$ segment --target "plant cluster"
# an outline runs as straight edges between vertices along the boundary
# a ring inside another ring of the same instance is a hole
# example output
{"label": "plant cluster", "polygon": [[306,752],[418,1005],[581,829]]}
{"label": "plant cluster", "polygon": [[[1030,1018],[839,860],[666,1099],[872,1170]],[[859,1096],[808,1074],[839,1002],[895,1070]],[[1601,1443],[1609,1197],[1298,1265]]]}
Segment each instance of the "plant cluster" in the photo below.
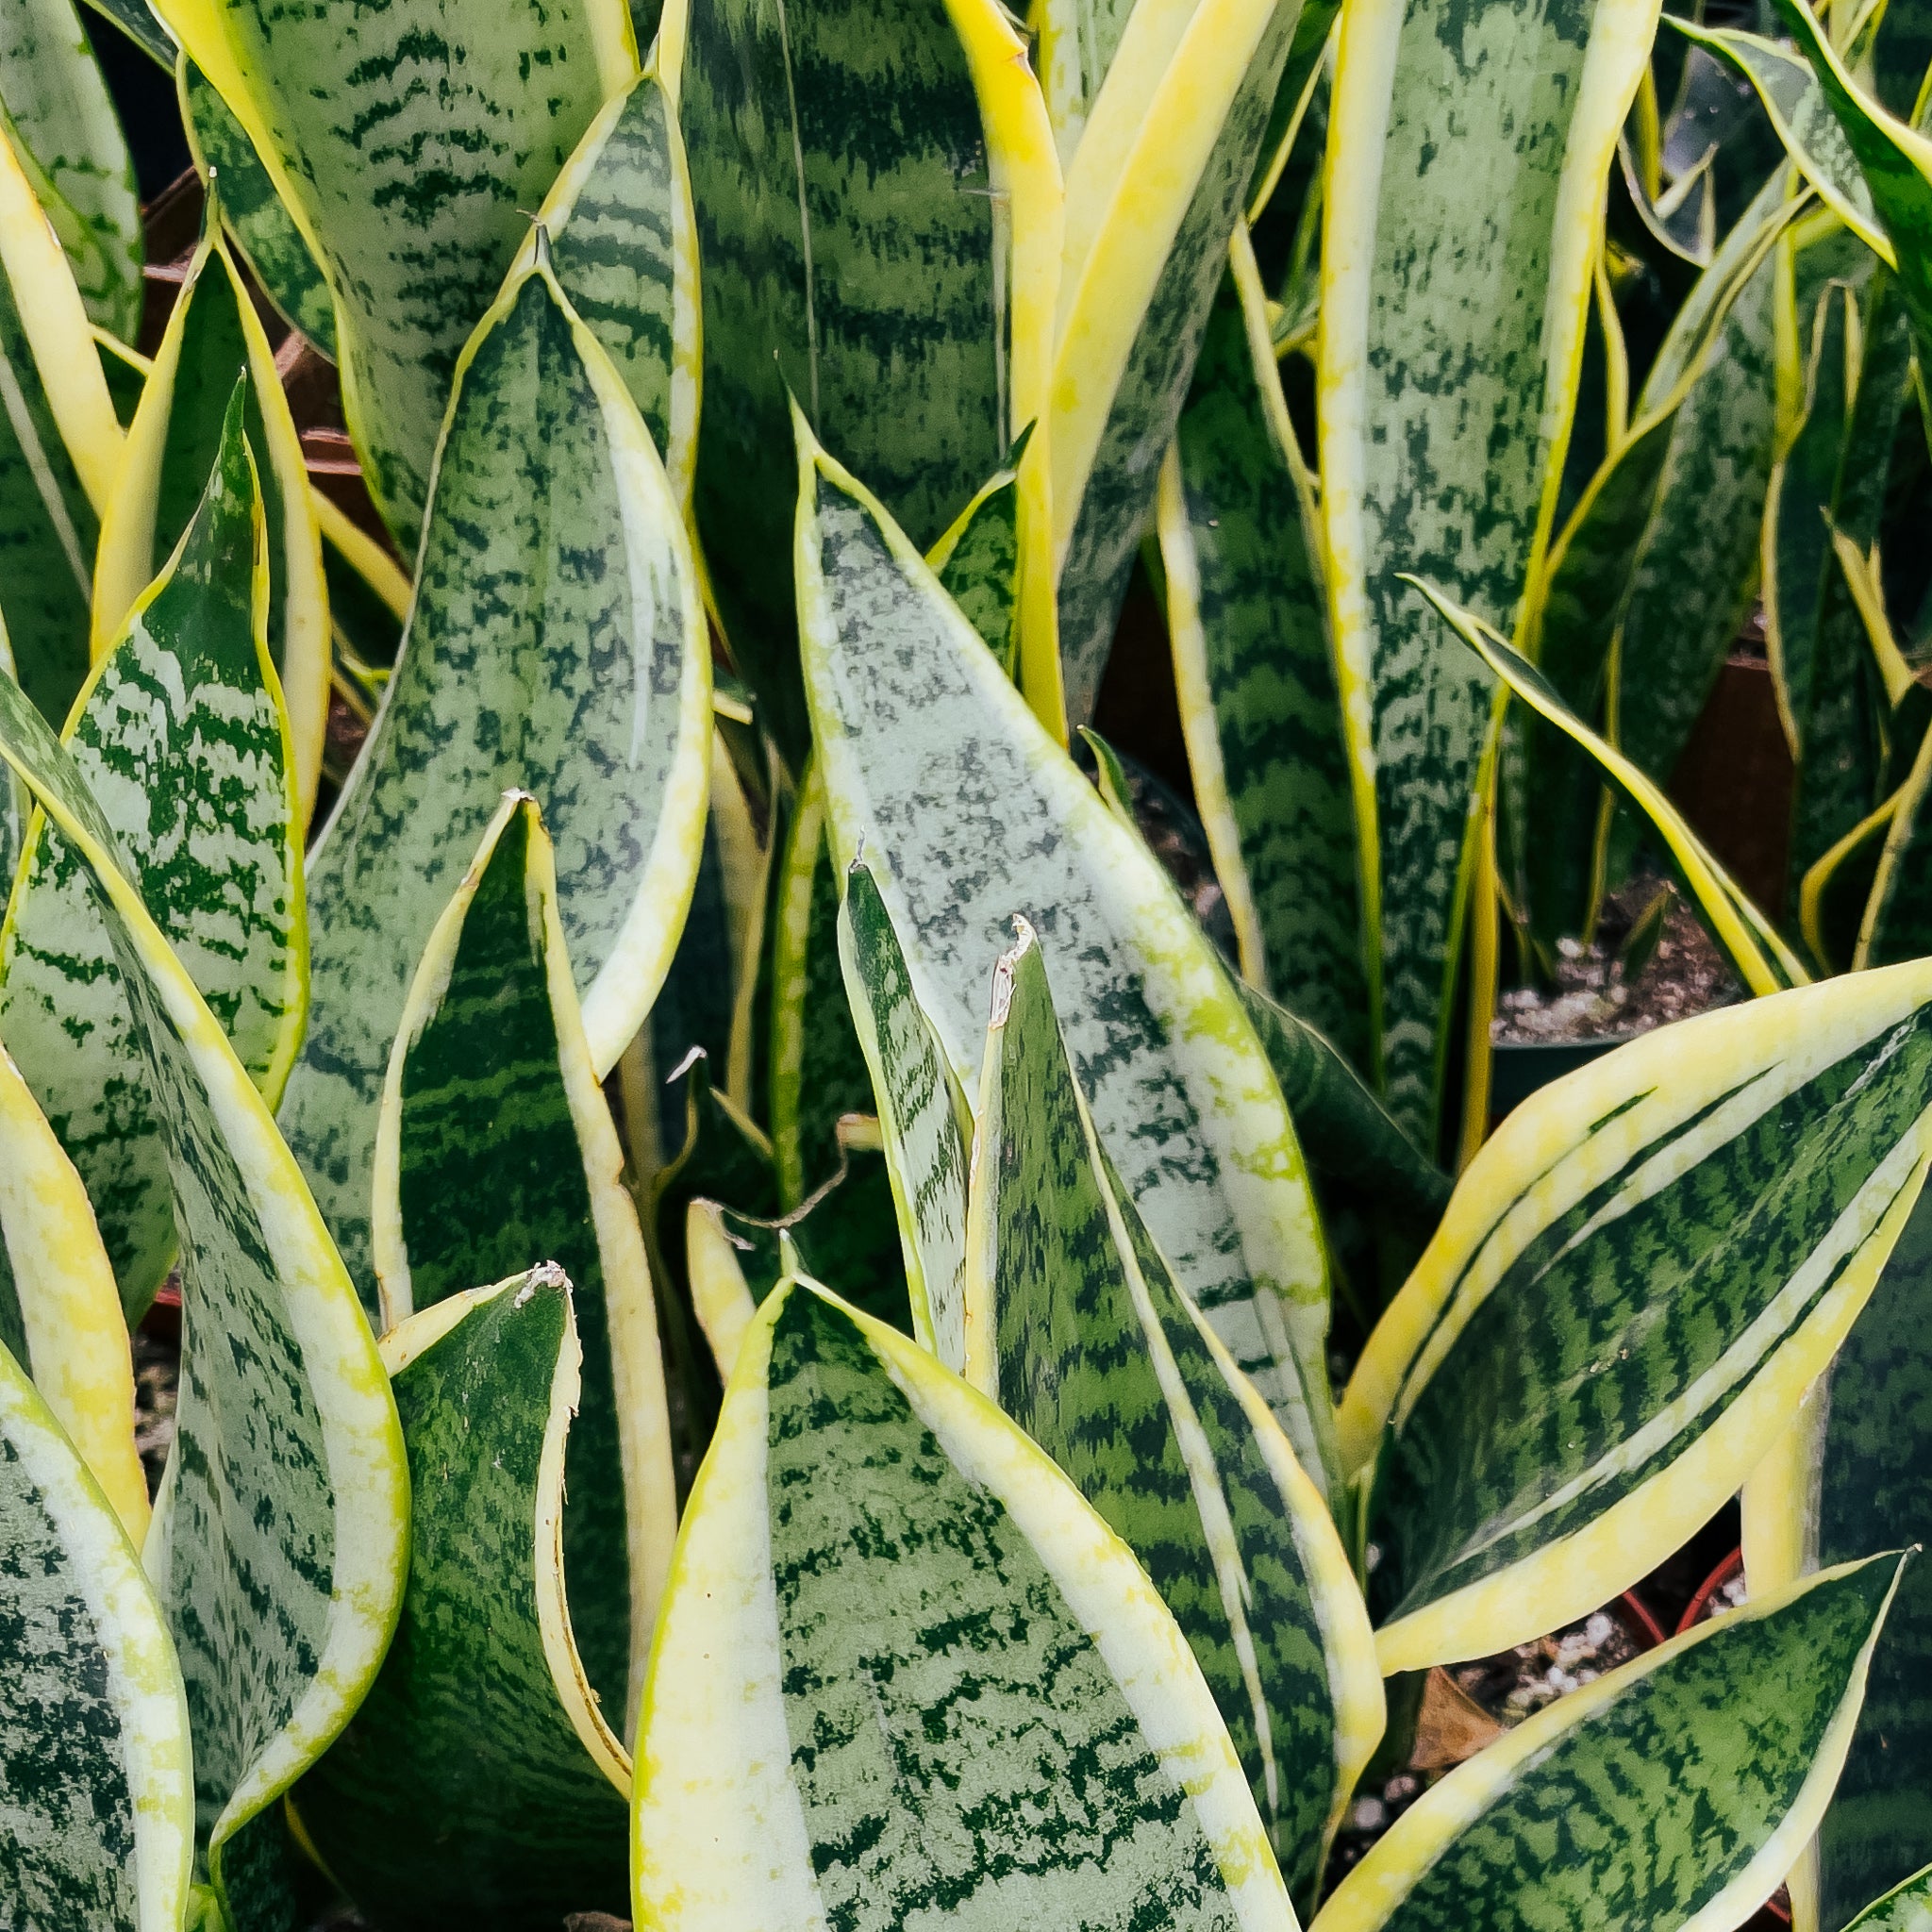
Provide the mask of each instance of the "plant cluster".
{"label": "plant cluster", "polygon": [[[656,1932],[958,1927],[1729,1931],[1784,1885],[1799,1932],[1932,1924],[1932,1584],[1908,1551],[1932,1524],[1932,1240],[1931,680],[1932,22],[1915,0],[1665,18],[1646,0],[1040,0],[1023,28],[996,0],[472,1],[99,0],[0,0],[0,1929],[297,1932],[334,1896],[376,1928],[535,1931],[602,1914]],[[1370,1769],[1401,1767],[1441,1672],[1591,1618],[1741,1494],[1747,1599],[1550,1702],[1437,1779],[1353,1865],[1335,1846]],[[1646,879],[1624,970],[1688,908],[1749,997],[1622,1043],[1491,1126],[1491,1023],[1504,973],[1536,981]],[[1747,894],[1671,803],[1670,774],[1757,598],[1794,788],[1781,900]],[[173,78],[206,209],[157,333],[128,150],[89,36],[131,41]],[[1158,618],[1197,815],[1096,730],[1124,607]],[[165,1288],[181,1306],[179,1407],[158,1493],[136,1455],[131,1337]],[[283,375],[332,363],[371,515],[319,491]]]}

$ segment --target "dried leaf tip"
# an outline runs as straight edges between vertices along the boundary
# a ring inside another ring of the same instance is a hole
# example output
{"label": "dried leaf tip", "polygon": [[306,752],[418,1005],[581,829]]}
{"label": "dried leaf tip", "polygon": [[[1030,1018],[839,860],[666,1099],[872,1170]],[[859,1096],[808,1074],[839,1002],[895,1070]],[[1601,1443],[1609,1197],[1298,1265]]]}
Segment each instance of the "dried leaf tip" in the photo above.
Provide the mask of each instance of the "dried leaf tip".
{"label": "dried leaf tip", "polygon": [[566,1271],[555,1260],[547,1260],[538,1264],[529,1271],[524,1284],[513,1299],[513,1307],[522,1308],[540,1289],[560,1289],[569,1291],[572,1284]]}
{"label": "dried leaf tip", "polygon": [[696,1062],[709,1058],[706,1049],[700,1044],[694,1043],[669,1074],[665,1076],[664,1085],[671,1086],[686,1075]]}
{"label": "dried leaf tip", "polygon": [[1015,944],[1000,957],[995,966],[992,986],[990,1028],[1004,1026],[1010,1006],[1014,976],[1018,962],[1038,941],[1034,929],[1024,916],[1016,914],[1011,918],[1016,936]]}

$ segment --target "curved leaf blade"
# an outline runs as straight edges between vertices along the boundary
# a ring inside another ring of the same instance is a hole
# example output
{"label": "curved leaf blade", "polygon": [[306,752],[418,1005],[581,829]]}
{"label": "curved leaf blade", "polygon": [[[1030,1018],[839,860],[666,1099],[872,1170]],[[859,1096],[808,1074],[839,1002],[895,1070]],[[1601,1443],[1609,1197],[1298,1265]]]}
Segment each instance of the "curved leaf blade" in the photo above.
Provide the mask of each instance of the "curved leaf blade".
{"label": "curved leaf blade", "polygon": [[0,1858],[7,1868],[9,1907],[30,1924],[88,1925],[108,1932],[178,1932],[187,1910],[195,1836],[188,1713],[167,1625],[126,1532],[48,1408],[8,1352],[0,1347],[0,1544],[8,1555],[0,1571],[0,1614],[11,1634],[8,1666],[0,1675]]}
{"label": "curved leaf blade", "polygon": [[1009,677],[1019,680],[1021,491],[1017,466],[1023,454],[1022,442],[1030,442],[1030,425],[1008,454],[1008,461],[980,490],[926,556],[941,583]]}
{"label": "curved leaf blade", "polygon": [[689,505],[692,487],[702,374],[699,277],[694,214],[675,96],[653,70],[603,106],[545,198],[518,262],[534,261],[539,229],[547,240],[553,270],[575,310],[607,351],[644,420],[681,505]]}
{"label": "curved leaf blade", "polygon": [[[1552,548],[1548,580],[1537,620],[1536,662],[1546,682],[1579,718],[1602,717],[1614,667],[1613,652],[1633,556],[1650,524],[1671,444],[1672,416],[1662,413],[1638,424],[1591,477],[1569,523]],[[1599,853],[1604,781],[1592,760],[1561,730],[1528,708],[1520,718],[1520,792],[1527,817],[1520,842],[1521,904],[1531,935],[1546,958],[1554,958],[1558,940],[1593,931],[1604,882]]]}
{"label": "curved leaf blade", "polygon": [[1789,155],[1822,200],[1880,255],[1890,257],[1890,245],[1853,149],[1803,56],[1766,38],[1737,28],[1713,28],[1672,16],[1674,27],[1724,61],[1751,85]]}
{"label": "curved leaf blade", "polygon": [[1197,1665],[1131,1556],[1022,1432],[910,1341],[801,1281],[775,1290],[743,1338],[719,1430],[688,1512],[647,1690],[633,1812],[633,1918],[673,1932],[693,1925],[890,1927],[933,1905],[968,1923],[1045,1922],[1097,1930],[1144,1923],[1290,1932],[1295,1923],[1246,1787]]}
{"label": "curved leaf blade", "polygon": [[537,207],[606,97],[635,76],[637,53],[623,0],[594,0],[558,13],[527,9],[500,16],[491,31],[425,3],[394,8],[352,23],[335,12],[262,11],[242,0],[161,0],[161,18],[239,121],[333,293],[346,419],[378,508],[406,553],[414,551],[427,502],[432,460],[459,356],[525,234],[525,210]]}
{"label": "curved leaf blade", "polygon": [[[308,1000],[299,797],[289,727],[268,647],[263,516],[245,428],[243,384],[232,390],[219,447],[199,505],[161,575],[135,607],[121,636],[92,672],[63,741],[102,810],[145,903],[257,1087],[275,1103],[302,1037]],[[0,1024],[25,1076],[86,1184],[130,1320],[144,1311],[172,1263],[176,1241],[165,1124],[156,1102],[138,1018],[86,860],[44,816],[37,816],[0,940]]]}
{"label": "curved leaf blade", "polygon": [[175,52],[172,39],[144,0],[89,0],[98,13],[115,25],[159,65],[172,71]]}
{"label": "curved leaf blade", "polygon": [[344,1732],[297,1789],[304,1827],[345,1890],[402,1923],[556,1924],[572,1912],[624,1909],[628,1757],[600,1713],[577,1656],[558,1537],[580,1355],[569,1283],[557,1269],[541,1267],[487,1288],[466,1290],[408,1318],[382,1341],[408,1450],[413,1500],[408,1581],[394,1639],[381,1671]]}
{"label": "curved leaf blade", "polygon": [[610,1113],[586,1045],[558,908],[553,853],[534,800],[513,793],[505,799],[426,946],[406,1004],[383,1089],[375,1169],[374,1253],[387,1329],[475,1283],[551,1262],[568,1274],[584,1364],[568,1457],[569,1504],[561,1519],[561,1555],[585,1674],[621,1732],[629,1726],[675,1532],[675,1493],[658,1320],[644,1244]]}
{"label": "curved leaf blade", "polygon": [[1109,75],[1067,179],[1067,230],[1047,446],[1051,463],[1057,618],[1065,718],[1074,727],[1090,724],[1143,521],[1156,505],[1157,462],[1174,435],[1224,266],[1227,242],[1241,216],[1303,0],[1201,0],[1170,47],[1148,46],[1140,58],[1159,60],[1158,80],[1135,113],[1124,52]]}
{"label": "curved leaf blade", "polygon": [[841,1167],[837,1123],[845,1115],[874,1111],[874,1085],[854,1025],[841,967],[837,941],[840,891],[827,836],[827,811],[823,780],[816,761],[807,766],[781,855],[773,908],[772,1011],[770,1025],[769,1107],[780,1203],[787,1211],[796,1208]]}
{"label": "curved leaf blade", "polygon": [[1330,113],[1318,365],[1322,498],[1331,622],[1355,763],[1374,775],[1372,809],[1361,814],[1375,1068],[1394,1114],[1423,1144],[1436,1142],[1455,968],[1475,854],[1471,797],[1490,724],[1491,687],[1481,667],[1446,652],[1430,613],[1405,587],[1403,572],[1436,581],[1487,622],[1508,630],[1534,603],[1553,526],[1580,369],[1606,181],[1625,114],[1648,58],[1658,8],[1647,0],[1583,0],[1557,8],[1520,8],[1503,0],[1379,1],[1343,16]]}
{"label": "curved leaf blade", "polygon": [[1861,231],[1899,277],[1899,288],[1923,351],[1932,343],[1932,140],[1892,116],[1864,92],[1806,8],[1775,0],[1777,18],[1805,54],[1815,80],[1862,173],[1882,233],[1874,238],[1867,223]]}
{"label": "curved leaf blade", "polygon": [[710,1200],[692,1199],[686,1212],[685,1249],[693,1308],[722,1382],[728,1382],[743,1338],[755,1318],[758,1306],[787,1273],[777,1229],[770,1223],[755,1221]]}
{"label": "curved leaf blade", "polygon": [[1883,828],[1884,843],[1864,906],[1852,963],[1855,969],[1891,964],[1924,956],[1931,942],[1932,921],[1928,921],[1928,860],[1932,860],[1932,841],[1921,835],[1927,828],[1926,799],[1932,781],[1932,732],[1922,741],[1904,784],[1860,830]]}
{"label": "curved leaf blade", "polygon": [[[1023,327],[1024,237],[1008,229],[1057,217],[1059,190],[1041,106],[1019,35],[994,0],[895,0],[889,6],[824,0],[784,9],[766,0],[693,0],[683,34],[679,99],[701,252],[706,407],[700,424],[694,517],[713,569],[723,625],[787,763],[800,771],[808,730],[794,648],[789,393],[880,489],[922,548],[941,535],[955,510],[1002,461],[1012,431],[1042,413],[1043,375],[1027,367]],[[815,108],[865,101],[877,112]]]}
{"label": "curved leaf blade", "polygon": [[1873,1903],[1847,1924],[1847,1932],[1924,1932],[1924,1927],[1932,1921],[1932,1868],[1927,1868],[1893,1888],[1891,1891]]}
{"label": "curved leaf blade", "polygon": [[110,499],[103,512],[93,584],[92,653],[97,659],[113,644],[147,586],[165,566],[193,518],[221,447],[239,369],[247,372],[243,425],[254,458],[266,533],[269,602],[266,621],[269,646],[288,707],[305,824],[314,803],[326,726],[330,672],[328,603],[320,541],[304,458],[274,356],[219,230],[220,204],[211,193],[204,231],[142,391]]}
{"label": "curved leaf blade", "polygon": [[[1932,1374],[1924,1338],[1924,1297],[1932,1275],[1932,1204],[1922,1196],[1890,1257],[1870,1302],[1784,1439],[1753,1474],[1742,1494],[1743,1541],[1754,1590],[1779,1588],[1816,1569],[1842,1562],[1871,1536],[1922,1522],[1932,1489],[1922,1420]],[[1866,1900],[1910,1874],[1932,1852],[1932,1807],[1925,1777],[1932,1763],[1932,1707],[1924,1696],[1932,1588],[1915,1564],[1900,1583],[1896,1612],[1874,1654],[1869,1688],[1845,1766],[1806,1866],[1792,1876],[1793,1920],[1808,1931],[1844,1924]]]}
{"label": "curved leaf blade", "polygon": [[1538,671],[1486,625],[1426,583],[1411,580],[1441,618],[1515,696],[1589,754],[1605,775],[1641,810],[1661,838],[1673,862],[1712,932],[1751,991],[1761,994],[1808,980],[1800,962],[1697,840],[1658,786],[1579,720]]}
{"label": "curved leaf blade", "polygon": [[[408,1491],[393,1404],[350,1279],[266,1107],[208,1008],[116,864],[114,835],[71,758],[13,684],[0,681],[0,753],[32,790],[40,808],[84,863],[100,898],[164,1121],[180,1244],[185,1343],[174,1453],[144,1557],[175,1636],[195,1729],[197,1802],[218,1886],[223,1846],[301,1774],[339,1731],[375,1672],[390,1638],[403,1584]],[[265,1591],[277,1606],[273,1621],[258,1613]]]}
{"label": "curved leaf blade", "polygon": [[1417,1150],[1341,1053],[1316,1029],[1245,982],[1233,982],[1288,1107],[1305,1139],[1310,1165],[1317,1174],[1361,1191],[1406,1231],[1426,1237],[1440,1222],[1451,1193],[1450,1178]]}
{"label": "curved leaf blade", "polygon": [[1332,1519],[1266,1407],[1176,1287],[1092,1136],[1055,1017],[1044,960],[1032,930],[1021,921],[1018,941],[996,969],[975,1137],[967,1272],[968,1376],[1047,1452],[1139,1558],[1182,1629],[1222,1713],[1291,1892],[1312,1904],[1334,1829],[1383,1728],[1383,1697],[1365,1608]]}
{"label": "curved leaf blade", "polygon": [[[1538,607],[1524,626],[1524,649],[1578,716],[1602,722],[1604,731],[1648,774],[1665,783],[1757,591],[1758,540],[1776,438],[1776,307],[1790,257],[1783,237],[1812,200],[1784,167],[1774,171],[1690,288],[1654,358],[1631,413],[1556,539]],[[1605,788],[1591,760],[1534,715],[1514,720],[1523,750],[1508,764],[1516,902],[1547,960],[1559,939],[1592,930],[1604,887],[1624,877],[1638,828],[1626,819],[1614,852],[1606,847]]]}
{"label": "curved leaf blade", "polygon": [[1828,284],[1810,326],[1803,420],[1773,476],[1766,514],[1764,590],[1767,641],[1782,710],[1798,765],[1792,810],[1791,866],[1801,876],[1875,807],[1886,756],[1880,734],[1887,708],[1884,679],[1836,546],[1840,538],[1863,554],[1878,537],[1890,451],[1910,378],[1911,333],[1894,278],[1880,269],[1869,283],[1863,304],[1841,283]]}
{"label": "curved leaf blade", "polygon": [[1265,302],[1244,229],[1241,231],[1160,485],[1159,531],[1182,726],[1216,874],[1233,914],[1244,980],[1267,990],[1344,1048],[1357,1067],[1371,1065],[1354,779],[1328,637],[1318,526],[1293,436],[1266,330]]}
{"label": "curved leaf blade", "polygon": [[442,450],[406,641],[376,724],[309,866],[312,1019],[282,1110],[283,1126],[352,1269],[371,1294],[368,1206],[376,1102],[409,981],[447,889],[460,876],[506,787],[540,800],[558,853],[558,909],[578,982],[592,1064],[606,1074],[635,1032],[666,974],[700,863],[711,733],[709,658],[692,559],[675,496],[637,410],[608,359],[541,261],[508,289],[466,352]]}
{"label": "curved leaf blade", "polygon": [[290,325],[332,360],[338,360],[333,297],[301,231],[283,205],[247,134],[212,85],[184,53],[177,58],[176,77],[183,122],[198,171],[205,181],[218,177],[223,221],[259,285]]}
{"label": "curved leaf blade", "polygon": [[143,244],[133,161],[105,79],[71,0],[22,0],[0,21],[0,64],[7,75],[5,108],[17,148],[38,164],[50,189],[78,225],[78,233],[61,238],[91,320],[125,342],[133,342],[141,323]]}
{"label": "curved leaf blade", "polygon": [[76,348],[92,339],[79,291],[12,142],[0,128],[0,356],[18,403],[0,412],[0,542],[10,560],[0,592],[14,672],[42,716],[57,725],[65,719],[87,673],[88,613],[99,525],[122,456],[123,436],[99,358]]}
{"label": "curved leaf blade", "polygon": [[839,917],[838,944],[852,1018],[871,1075],[904,1258],[914,1337],[954,1373],[965,1373],[964,1282],[970,1112],[938,1034],[919,1004],[908,967],[877,880],[861,856],[849,866]]}
{"label": "curved leaf blade", "polygon": [[1607,1911],[1635,1932],[1713,1932],[1740,1924],[1777,1886],[1828,1802],[1858,1709],[1870,1659],[1905,1559],[1880,1557],[1839,1569],[1677,1638],[1549,1706],[1446,1777],[1407,1811],[1341,1884],[1315,1922],[1321,1932],[1420,1932],[1481,1925],[1593,1923]]}
{"label": "curved leaf blade", "polygon": [[1344,1405],[1343,1434],[1357,1464],[1376,1460],[1374,1521],[1385,1556],[1373,1586],[1384,1616],[1377,1641],[1387,1671],[1472,1657],[1584,1614],[1639,1577],[1738,1489],[1862,1309],[1918,1195],[1932,1141],[1922,1068],[1932,1065],[1932,985],[1923,965],[1841,979],[1698,1017],[1642,1037],[1540,1093],[1514,1113],[1466,1171],[1441,1228],[1365,1351]]}
{"label": "curved leaf blade", "polygon": [[1319,1483],[1333,1460],[1324,1354],[1328,1286],[1313,1201],[1294,1129],[1247,1020],[1211,949],[1160,872],[1050,739],[876,500],[818,448],[801,424],[797,563],[808,688],[838,862],[848,866],[862,844],[905,953],[916,993],[962,1081],[974,1077],[981,1054],[984,988],[1013,912],[1023,911],[1071,964],[1062,1019],[1102,1142],[1124,1174],[1180,1282],[1275,1410]]}
{"label": "curved leaf blade", "polygon": [[133,1367],[120,1299],[84,1187],[12,1061],[0,1047],[0,1343],[25,1365],[48,1407],[132,1541],[144,1537],[150,1514],[145,1474],[135,1448]]}
{"label": "curved leaf blade", "polygon": [[1754,271],[1724,316],[1714,353],[1675,410],[1655,507],[1632,566],[1616,643],[1620,692],[1616,742],[1638,768],[1661,784],[1668,780],[1756,594],[1759,539],[1776,438],[1774,308],[1778,269],[1775,251]]}

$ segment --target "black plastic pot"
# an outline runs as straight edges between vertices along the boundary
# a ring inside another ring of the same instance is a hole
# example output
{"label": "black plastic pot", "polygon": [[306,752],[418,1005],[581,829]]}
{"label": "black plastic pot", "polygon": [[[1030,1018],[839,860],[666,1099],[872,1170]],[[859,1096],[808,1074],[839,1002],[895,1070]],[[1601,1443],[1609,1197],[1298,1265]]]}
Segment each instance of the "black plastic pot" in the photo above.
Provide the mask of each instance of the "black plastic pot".
{"label": "black plastic pot", "polygon": [[1491,1121],[1497,1124],[1534,1092],[1638,1037],[1631,1032],[1621,1033],[1576,1041],[1496,1042],[1491,1046]]}

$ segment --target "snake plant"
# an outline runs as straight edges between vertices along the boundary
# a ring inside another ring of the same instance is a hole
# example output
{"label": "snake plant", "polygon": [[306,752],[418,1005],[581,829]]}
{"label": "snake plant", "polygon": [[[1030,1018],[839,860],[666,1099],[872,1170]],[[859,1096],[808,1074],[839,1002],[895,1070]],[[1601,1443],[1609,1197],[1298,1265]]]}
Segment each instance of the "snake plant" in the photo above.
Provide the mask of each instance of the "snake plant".
{"label": "snake plant", "polygon": [[[535,1932],[586,1913],[653,1929],[1607,1927],[1728,1932],[1784,1884],[1801,1926],[1917,1924],[1932,1841],[1932,1738],[1912,1671],[1932,1644],[1919,1292],[1932,1239],[1932,996],[1919,845],[1932,714],[1894,599],[1932,333],[1932,184],[1905,17],[1660,23],[1646,0],[1041,0],[1024,29],[990,0],[252,6],[237,0],[0,1],[0,825],[9,874],[0,966],[0,1926],[304,1932],[341,1892],[371,1926]],[[1504,958],[1543,974],[1640,860],[1667,870],[1750,997],[1623,1044],[1491,1126],[1486,1066]],[[1506,1728],[1349,1861],[1369,1768],[1402,1763],[1423,1678],[1584,1620],[1667,1560],[1743,1490],[1749,1597]],[[1791,906],[1757,906],[1673,803],[1668,779],[1739,621],[1760,591],[1797,782]],[[128,150],[92,42],[113,34],[179,107],[202,227],[144,304]],[[1154,839],[1122,609],[1163,625],[1190,798]],[[159,1291],[180,1304],[179,1407],[151,1491],[132,1424]],[[332,364],[368,501],[352,515],[312,483],[307,371]]]}

